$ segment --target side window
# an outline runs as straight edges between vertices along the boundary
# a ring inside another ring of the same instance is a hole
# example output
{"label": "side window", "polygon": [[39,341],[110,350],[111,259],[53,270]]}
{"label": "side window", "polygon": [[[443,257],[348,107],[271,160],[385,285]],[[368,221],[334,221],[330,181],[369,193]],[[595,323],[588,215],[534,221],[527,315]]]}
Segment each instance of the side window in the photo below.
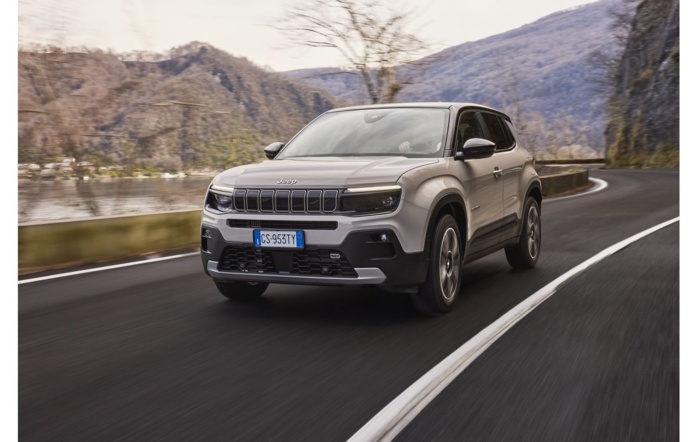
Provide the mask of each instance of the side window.
{"label": "side window", "polygon": [[484,138],[484,134],[475,112],[465,112],[460,115],[456,129],[454,150],[456,151],[462,148],[466,140],[473,138]]}
{"label": "side window", "polygon": [[496,115],[488,113],[482,113],[482,116],[488,129],[489,135],[488,139],[496,144],[496,151],[506,150],[512,147],[513,145],[512,137],[504,127],[501,121],[501,118]]}

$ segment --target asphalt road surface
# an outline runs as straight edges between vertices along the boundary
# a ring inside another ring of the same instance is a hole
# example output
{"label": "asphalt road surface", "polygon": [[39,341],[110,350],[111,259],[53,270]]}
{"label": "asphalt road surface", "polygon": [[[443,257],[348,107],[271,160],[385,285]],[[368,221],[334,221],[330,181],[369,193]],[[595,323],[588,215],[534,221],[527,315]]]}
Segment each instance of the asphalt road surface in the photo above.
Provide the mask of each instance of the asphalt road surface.
{"label": "asphalt road surface", "polygon": [[[606,180],[610,187],[598,193],[543,203],[543,247],[537,268],[527,271],[511,271],[502,251],[466,266],[459,300],[452,313],[429,319],[414,312],[405,294],[386,293],[379,290],[272,285],[260,303],[239,305],[222,298],[202,270],[198,256],[19,285],[19,433],[21,441],[200,440],[299,440],[342,441],[350,437],[395,397],[471,337],[549,282],[610,245],[679,215],[679,173],[670,171],[593,171],[591,175]],[[644,238],[584,272],[521,321],[475,361],[402,431],[398,440],[553,440],[678,440],[679,420],[679,224],[674,224]]]}

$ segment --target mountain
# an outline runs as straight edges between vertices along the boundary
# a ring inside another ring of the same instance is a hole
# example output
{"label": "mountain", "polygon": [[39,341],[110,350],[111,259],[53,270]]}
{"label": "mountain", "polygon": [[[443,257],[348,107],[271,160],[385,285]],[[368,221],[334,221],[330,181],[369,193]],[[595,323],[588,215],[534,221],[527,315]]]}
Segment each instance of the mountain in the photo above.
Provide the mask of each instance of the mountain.
{"label": "mountain", "polygon": [[638,5],[615,78],[615,89],[610,101],[610,119],[607,129],[608,161],[613,166],[658,167],[678,167],[679,163],[679,0],[643,0]]}
{"label": "mountain", "polygon": [[178,170],[195,167],[222,168],[259,159],[263,156],[261,146],[276,140],[286,140],[318,114],[338,105],[338,101],[325,92],[260,68],[243,58],[237,58],[206,44],[194,42],[176,49],[163,59],[130,61],[119,55],[96,50],[87,50],[68,52],[58,49],[19,52],[19,162],[51,162],[65,155],[103,165],[115,164],[132,167]]}
{"label": "mountain", "polygon": [[[403,68],[399,73],[411,82],[398,95],[399,101],[453,101],[481,103],[505,110],[513,117],[518,127],[528,133],[528,143],[533,150],[556,149],[552,144],[585,144],[601,151],[603,147],[603,133],[607,117],[606,108],[607,96],[598,89],[589,61],[590,54],[596,51],[611,51],[614,44],[611,34],[612,10],[617,9],[623,0],[604,0],[552,14],[520,28],[477,41],[454,46],[421,60],[416,68]],[[330,68],[285,71],[287,76],[327,90],[337,98],[350,102],[363,102],[365,98],[358,77],[350,72],[338,72]],[[544,138],[537,137],[535,132],[547,132],[549,136]]]}

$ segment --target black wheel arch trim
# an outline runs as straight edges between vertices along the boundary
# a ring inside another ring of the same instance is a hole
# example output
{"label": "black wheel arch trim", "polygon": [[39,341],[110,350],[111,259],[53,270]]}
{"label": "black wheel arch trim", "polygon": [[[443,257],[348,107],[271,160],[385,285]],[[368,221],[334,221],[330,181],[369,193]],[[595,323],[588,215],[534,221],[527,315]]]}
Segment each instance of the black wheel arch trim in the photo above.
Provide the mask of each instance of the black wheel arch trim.
{"label": "black wheel arch trim", "polygon": [[526,202],[530,196],[531,196],[535,188],[540,194],[540,199],[536,198],[539,207],[538,208],[540,212],[538,216],[542,216],[542,185],[539,180],[535,180],[530,183],[528,189],[527,189],[525,198],[523,202],[521,219],[522,221],[519,227],[519,235],[521,232],[521,230],[525,224],[523,221],[525,214],[524,216],[523,210],[525,210]]}
{"label": "black wheel arch trim", "polygon": [[542,207],[542,185],[540,180],[533,180],[529,185],[527,190],[526,193],[526,199],[530,196],[533,190],[533,189],[537,189],[540,192],[541,196],[541,201],[538,201],[539,205],[539,208]]}
{"label": "black wheel arch trim", "polygon": [[[453,193],[444,196],[437,202],[431,213],[427,227],[427,231],[425,236],[424,253],[428,254],[430,250],[433,233],[434,228],[439,218],[439,214],[446,206],[454,203],[458,205],[462,212],[462,219],[455,213],[451,213],[459,227],[460,231],[460,239],[462,250],[465,252],[467,233],[467,215],[466,206],[461,196],[457,194]],[[461,220],[463,225],[461,226]]]}

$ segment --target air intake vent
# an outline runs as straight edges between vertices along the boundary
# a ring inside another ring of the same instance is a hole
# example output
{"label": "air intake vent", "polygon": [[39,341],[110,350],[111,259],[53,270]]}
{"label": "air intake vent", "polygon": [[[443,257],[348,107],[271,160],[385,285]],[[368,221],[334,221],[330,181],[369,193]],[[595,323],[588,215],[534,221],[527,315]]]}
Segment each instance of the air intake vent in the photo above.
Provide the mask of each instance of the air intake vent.
{"label": "air intake vent", "polygon": [[312,221],[274,220],[262,220],[240,219],[228,219],[228,226],[235,228],[251,228],[274,229],[285,229],[316,230],[336,230],[338,225],[337,221]]}
{"label": "air intake vent", "polygon": [[339,251],[327,249],[288,251],[271,251],[259,249],[249,246],[228,246],[223,251],[219,263],[219,271],[226,271],[256,273],[279,273],[275,260],[282,262],[286,260],[281,258],[287,257],[293,259],[289,274],[320,276],[338,276],[352,278],[359,277],[355,270],[344,256]]}

